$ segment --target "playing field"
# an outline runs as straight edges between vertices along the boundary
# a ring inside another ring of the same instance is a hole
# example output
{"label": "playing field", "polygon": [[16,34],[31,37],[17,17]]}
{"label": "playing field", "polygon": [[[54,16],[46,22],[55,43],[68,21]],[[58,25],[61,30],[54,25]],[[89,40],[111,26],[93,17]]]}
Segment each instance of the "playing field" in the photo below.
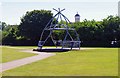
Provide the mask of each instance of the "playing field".
{"label": "playing field", "polygon": [[[2,63],[11,61],[23,58],[33,56],[37,54],[30,53],[20,52],[24,49],[25,49],[25,47],[23,48],[24,47],[13,47],[3,46],[2,49]],[[26,47],[27,50],[27,48],[31,48],[30,47]]]}
{"label": "playing field", "polygon": [[[72,51],[60,53],[57,53],[57,55],[50,57],[46,59],[42,60],[26,65],[13,69],[3,72],[3,76],[118,76],[118,49],[116,48],[96,48],[94,49],[86,49],[78,51]],[[10,56],[7,54],[5,53],[10,53],[8,52],[4,53],[6,54],[3,53],[4,62],[8,60],[5,60],[5,57],[14,57],[14,54]]]}

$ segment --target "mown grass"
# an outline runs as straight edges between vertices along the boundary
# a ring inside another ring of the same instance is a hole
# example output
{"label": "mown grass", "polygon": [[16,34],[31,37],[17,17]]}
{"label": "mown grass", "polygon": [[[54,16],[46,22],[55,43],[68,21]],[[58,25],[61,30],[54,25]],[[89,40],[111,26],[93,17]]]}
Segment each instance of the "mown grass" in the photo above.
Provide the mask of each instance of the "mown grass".
{"label": "mown grass", "polygon": [[[8,46],[2,46],[2,63],[3,63],[15,60],[23,58],[33,56],[37,54],[29,53],[21,52],[25,47],[24,48],[20,47],[22,48],[16,47],[16,48]],[[27,49],[27,48],[26,47],[26,49]]]}
{"label": "mown grass", "polygon": [[100,48],[96,49],[85,50],[77,51],[73,51],[61,53],[57,53],[57,55],[52,57],[50,57],[46,59],[39,61],[26,65],[10,70],[3,72],[3,76],[118,76],[118,49],[116,48]]}

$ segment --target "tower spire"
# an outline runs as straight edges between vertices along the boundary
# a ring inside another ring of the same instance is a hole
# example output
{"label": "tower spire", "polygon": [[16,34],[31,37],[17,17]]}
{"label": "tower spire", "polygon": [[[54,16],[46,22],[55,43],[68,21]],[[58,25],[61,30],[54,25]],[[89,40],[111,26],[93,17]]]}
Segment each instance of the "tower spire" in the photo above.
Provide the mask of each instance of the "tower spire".
{"label": "tower spire", "polygon": [[75,16],[75,22],[80,22],[80,16],[77,11],[77,14]]}

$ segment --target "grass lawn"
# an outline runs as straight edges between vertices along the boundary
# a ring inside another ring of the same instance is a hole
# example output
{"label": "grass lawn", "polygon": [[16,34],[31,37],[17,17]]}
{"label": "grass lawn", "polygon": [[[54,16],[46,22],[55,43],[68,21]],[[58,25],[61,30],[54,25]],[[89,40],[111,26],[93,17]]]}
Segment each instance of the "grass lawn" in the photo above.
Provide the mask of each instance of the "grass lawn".
{"label": "grass lawn", "polygon": [[11,61],[23,58],[33,56],[37,54],[30,53],[20,52],[20,50],[22,50],[26,47],[22,48],[21,46],[21,48],[17,47],[16,48],[7,46],[2,46],[2,63]]}
{"label": "grass lawn", "polygon": [[74,51],[61,53],[57,53],[57,55],[52,57],[50,57],[46,59],[39,61],[26,65],[13,69],[3,72],[3,76],[118,76],[118,49],[116,48],[98,48],[94,49],[90,49],[78,51]]}

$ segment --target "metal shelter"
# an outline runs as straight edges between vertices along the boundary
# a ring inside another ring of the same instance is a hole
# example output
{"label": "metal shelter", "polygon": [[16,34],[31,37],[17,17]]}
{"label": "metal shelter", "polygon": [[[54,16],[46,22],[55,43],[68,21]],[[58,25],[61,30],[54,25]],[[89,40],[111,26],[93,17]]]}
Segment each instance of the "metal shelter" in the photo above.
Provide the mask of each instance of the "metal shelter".
{"label": "metal shelter", "polygon": [[[79,48],[80,50],[80,41],[79,36],[76,31],[72,25],[72,24],[66,16],[62,14],[62,11],[66,10],[64,9],[60,10],[60,8],[58,8],[58,10],[53,8],[53,10],[54,10],[58,13],[53,16],[53,17],[48,23],[45,27],[42,33],[41,34],[40,41],[38,43],[38,49],[42,49],[42,48],[48,40],[50,37],[52,41],[57,48],[58,44],[57,46],[58,42],[60,47],[61,45],[61,49],[68,48],[70,49],[75,48]],[[63,37],[64,35],[63,39],[59,40],[55,40],[54,37],[53,33],[56,33],[53,31],[60,31],[64,32]],[[45,35],[47,32],[47,36]]]}

